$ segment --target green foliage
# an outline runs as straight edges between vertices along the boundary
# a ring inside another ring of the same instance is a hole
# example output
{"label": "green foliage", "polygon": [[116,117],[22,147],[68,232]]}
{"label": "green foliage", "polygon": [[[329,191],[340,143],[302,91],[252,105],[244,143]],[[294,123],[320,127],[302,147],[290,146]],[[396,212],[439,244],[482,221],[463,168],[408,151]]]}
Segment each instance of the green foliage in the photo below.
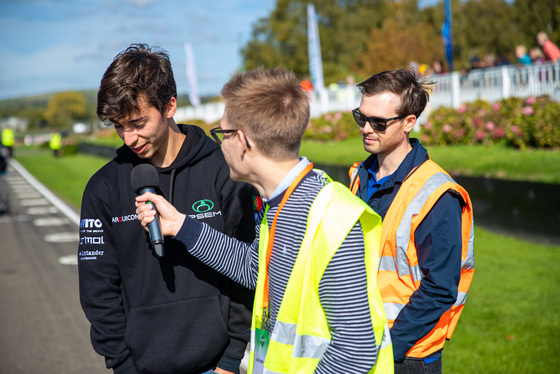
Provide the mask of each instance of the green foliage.
{"label": "green foliage", "polygon": [[512,5],[512,17],[519,30],[523,30],[518,41],[518,43],[528,46],[536,45],[535,37],[537,33],[543,31],[547,33],[550,39],[558,45],[560,41],[560,3],[556,0],[515,0]]}
{"label": "green foliage", "polygon": [[393,16],[385,20],[381,28],[370,28],[369,35],[364,51],[358,55],[352,65],[358,73],[366,77],[382,71],[408,67],[411,61],[430,64],[434,61],[445,59],[443,48],[433,48],[441,44],[441,35],[435,30],[434,25],[427,22],[423,22],[421,17],[410,17],[416,9],[416,2],[393,3]]}
{"label": "green foliage", "polygon": [[360,136],[359,128],[350,112],[336,112],[334,113],[328,113],[323,115],[319,118],[311,119],[303,138],[324,141],[339,141],[348,138],[352,138]]}
{"label": "green foliage", "polygon": [[[351,75],[360,80],[382,70],[403,67],[411,61],[431,65],[433,61],[444,59],[441,37],[441,28],[445,17],[443,0],[432,6],[418,8],[419,0],[367,0],[341,1],[319,0],[308,1],[294,0],[278,0],[273,12],[253,25],[252,37],[243,50],[244,68],[248,70],[261,66],[268,67],[283,66],[292,70],[302,78],[308,76],[306,3],[314,3],[318,16],[324,75],[326,85]],[[534,37],[540,31],[546,31],[553,42],[560,43],[560,4],[557,0],[452,0],[454,59],[455,70],[470,69],[470,58],[476,55],[480,58],[492,54],[495,58],[516,61],[514,51],[516,45],[523,44],[529,49],[538,46]]]}
{"label": "green foliage", "polygon": [[457,110],[446,107],[439,108],[432,112],[422,128],[421,140],[425,144],[443,145],[456,144],[480,144],[489,145],[499,142],[523,149],[528,147],[545,148],[560,147],[560,103],[550,100],[547,96],[523,98],[508,98],[491,104],[483,100],[461,105]]}
{"label": "green foliage", "polygon": [[[510,61],[515,62],[514,48],[519,43],[526,31],[514,22],[511,9],[512,5],[505,0],[471,0],[463,1],[453,0],[452,4],[455,69],[457,70],[470,68],[470,58],[476,55],[481,59],[487,54],[493,54],[497,56],[507,56]],[[526,46],[531,49],[532,44]]]}
{"label": "green foliage", "polygon": [[59,129],[70,129],[74,122],[86,118],[87,111],[88,109],[86,99],[84,95],[78,92],[64,92],[55,94],[50,98],[45,116],[52,128]]}
{"label": "green foliage", "polygon": [[317,11],[323,63],[324,78],[326,83],[335,82],[346,77],[351,73],[350,68],[353,63],[355,56],[364,50],[368,36],[367,29],[379,26],[387,15],[385,0],[361,0],[345,1],[315,0],[311,1],[291,0],[277,0],[275,8],[269,17],[259,20],[253,27],[252,37],[242,52],[244,59],[244,68],[248,70],[263,66],[269,68],[277,66],[282,66],[293,71],[301,78],[309,76],[307,38],[307,3],[313,3]]}

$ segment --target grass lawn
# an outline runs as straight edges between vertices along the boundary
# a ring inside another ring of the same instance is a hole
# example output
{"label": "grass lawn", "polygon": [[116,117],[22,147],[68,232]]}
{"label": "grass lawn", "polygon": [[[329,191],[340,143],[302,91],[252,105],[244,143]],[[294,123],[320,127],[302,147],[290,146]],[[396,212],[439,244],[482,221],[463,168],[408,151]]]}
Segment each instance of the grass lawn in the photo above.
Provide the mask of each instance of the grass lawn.
{"label": "grass lawn", "polygon": [[[560,184],[560,150],[532,150],[522,151],[499,145],[488,147],[479,145],[475,146],[461,145],[448,147],[434,146],[426,146],[431,158],[451,174],[467,176],[483,176],[492,178]],[[343,166],[349,166],[368,157],[368,153],[364,151],[362,142],[360,138],[346,140],[336,143],[320,143],[313,141],[303,141],[300,153],[316,163]]]}
{"label": "grass lawn", "polygon": [[452,339],[446,343],[444,351],[443,373],[556,373],[560,364],[560,290],[558,286],[560,279],[560,246],[537,245],[494,234],[475,227],[475,272],[468,299]]}
{"label": "grass lawn", "polygon": [[[475,273],[467,303],[452,339],[446,344],[444,352],[443,371],[449,373],[555,373],[560,365],[560,271],[560,246],[548,246],[535,244],[491,233],[476,226],[475,231]],[[429,152],[436,161],[449,170],[460,170],[461,174],[499,176],[507,168],[507,178],[546,181],[560,184],[560,153],[556,151],[521,152],[498,147],[429,147]],[[75,207],[79,207],[83,190],[90,176],[109,160],[103,158],[80,155],[55,158],[47,150],[19,148],[15,152],[17,160],[44,184]],[[329,164],[348,165],[367,156],[361,145],[361,140],[355,139],[334,145],[304,142],[301,154],[320,164],[322,160],[332,160]]]}
{"label": "grass lawn", "polygon": [[102,166],[109,161],[105,158],[85,155],[69,155],[61,157],[54,157],[50,150],[39,148],[17,148],[14,153],[17,160],[36,178],[48,188],[76,209],[79,210],[84,189],[90,177]]}

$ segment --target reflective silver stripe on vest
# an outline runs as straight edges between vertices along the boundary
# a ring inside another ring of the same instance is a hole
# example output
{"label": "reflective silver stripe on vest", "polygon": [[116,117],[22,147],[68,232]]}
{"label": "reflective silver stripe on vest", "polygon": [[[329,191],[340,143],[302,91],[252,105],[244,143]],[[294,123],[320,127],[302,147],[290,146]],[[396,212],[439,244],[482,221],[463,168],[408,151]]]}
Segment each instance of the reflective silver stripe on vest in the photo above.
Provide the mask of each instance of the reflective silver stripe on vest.
{"label": "reflective silver stripe on vest", "polygon": [[255,347],[256,331],[253,329],[251,329],[250,340],[250,351],[253,352],[255,351]]}
{"label": "reflective silver stripe on vest", "polygon": [[299,358],[305,358],[320,359],[322,358],[330,343],[330,339],[328,339],[310,335],[296,335],[296,339],[293,350],[293,356]]}
{"label": "reflective silver stripe on vest", "polygon": [[385,324],[383,336],[380,348],[379,349],[379,344],[378,347],[377,353],[379,357],[379,350],[382,349],[386,348],[387,346],[391,345],[392,342],[390,337],[390,333],[389,329],[388,324]]}
{"label": "reflective silver stripe on vest", "polygon": [[276,372],[272,371],[268,369],[265,367],[262,372],[264,374],[284,374],[286,373]]}
{"label": "reflective silver stripe on vest", "polygon": [[445,173],[439,172],[430,177],[422,187],[415,197],[411,201],[408,205],[396,233],[396,265],[399,276],[409,275],[410,274],[415,282],[419,281],[424,277],[418,266],[410,266],[406,256],[408,245],[410,238],[411,222],[414,216],[418,215],[432,193],[438,188],[445,183],[454,181]]}
{"label": "reflective silver stripe on vest", "polygon": [[457,298],[455,304],[454,302],[454,306],[460,306],[465,304],[467,297],[468,293],[462,292],[458,292]]}
{"label": "reflective silver stripe on vest", "polygon": [[289,345],[293,345],[295,341],[296,331],[297,325],[283,322],[277,321],[274,327],[273,331],[271,335],[271,340],[284,344]]}
{"label": "reflective silver stripe on vest", "polygon": [[468,246],[467,255],[465,261],[462,261],[461,266],[462,269],[473,269],[474,267],[474,218],[471,224],[471,231]]}
{"label": "reflective silver stripe on vest", "polygon": [[309,335],[300,335],[296,334],[297,325],[293,324],[277,321],[271,336],[271,340],[284,344],[293,346],[292,357],[305,358],[321,359],[328,346],[330,343],[330,339]]}
{"label": "reflective silver stripe on vest", "polygon": [[395,320],[398,315],[402,309],[405,305],[406,304],[390,303],[384,303],[385,313],[386,311],[386,316],[388,320]]}
{"label": "reflective silver stripe on vest", "polygon": [[396,259],[390,256],[383,256],[379,259],[378,270],[379,271],[390,271],[397,272]]}

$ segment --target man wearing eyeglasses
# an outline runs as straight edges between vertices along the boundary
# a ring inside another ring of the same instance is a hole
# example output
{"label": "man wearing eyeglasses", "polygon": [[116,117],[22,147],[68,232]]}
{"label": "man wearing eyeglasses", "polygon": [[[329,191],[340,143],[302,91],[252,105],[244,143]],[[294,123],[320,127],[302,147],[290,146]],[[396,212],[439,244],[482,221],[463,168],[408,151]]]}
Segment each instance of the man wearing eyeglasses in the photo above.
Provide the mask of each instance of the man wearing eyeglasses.
{"label": "man wearing eyeglasses", "polygon": [[380,219],[368,206],[350,193],[347,188],[314,170],[311,161],[299,156],[300,142],[309,122],[309,101],[295,74],[278,68],[269,70],[259,69],[237,75],[224,86],[222,94],[227,107],[219,127],[210,131],[221,146],[233,180],[248,182],[256,188],[266,201],[266,210],[259,215],[256,240],[251,243],[239,241],[219,233],[181,213],[161,197],[148,193],[136,198],[138,218],[144,226],[153,221],[153,210],[146,206],[146,200],[155,203],[160,214],[162,233],[183,244],[192,255],[236,281],[255,290],[252,322],[249,373],[393,373],[393,360],[388,329],[376,283]]}
{"label": "man wearing eyeglasses", "polygon": [[364,161],[354,164],[350,171],[352,192],[369,204],[383,218],[378,279],[392,338],[396,373],[441,373],[444,342],[451,337],[465,303],[474,270],[472,207],[468,193],[440,167],[430,159],[427,151],[418,140],[408,137],[427,103],[432,83],[408,70],[402,69],[376,74],[358,85],[363,95],[359,107],[352,111],[360,130],[365,150],[373,154]]}
{"label": "man wearing eyeglasses", "polygon": [[258,194],[252,186],[232,181],[220,148],[199,127],[175,123],[173,117],[177,111],[176,85],[168,55],[165,51],[142,44],[134,44],[116,56],[102,78],[98,95],[97,112],[100,119],[113,125],[124,144],[116,152],[116,156],[91,178],[84,192],[82,204],[78,261],[81,305],[91,324],[91,339],[94,349],[105,358],[106,366],[117,374],[162,373],[238,373],[250,336],[250,318],[253,293],[190,256],[180,244],[165,239],[163,256],[158,256],[151,247],[149,237],[137,221],[133,202],[137,194],[131,185],[131,171],[139,164],[151,164],[156,170],[157,191],[178,206],[195,220],[241,240],[252,241],[255,235],[253,201]]}

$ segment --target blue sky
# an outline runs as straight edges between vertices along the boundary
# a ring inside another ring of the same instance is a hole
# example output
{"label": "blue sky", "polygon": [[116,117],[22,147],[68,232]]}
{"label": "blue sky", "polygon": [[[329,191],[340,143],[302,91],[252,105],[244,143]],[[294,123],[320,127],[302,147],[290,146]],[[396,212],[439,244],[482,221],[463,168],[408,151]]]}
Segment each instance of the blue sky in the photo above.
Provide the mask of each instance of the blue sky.
{"label": "blue sky", "polygon": [[103,73],[116,54],[135,42],[142,42],[161,47],[169,52],[179,93],[188,93],[184,44],[191,43],[195,57],[200,94],[218,94],[221,88],[241,65],[240,49],[250,37],[252,26],[258,19],[268,16],[274,7],[274,0],[0,0],[0,99],[71,90],[97,89]]}

